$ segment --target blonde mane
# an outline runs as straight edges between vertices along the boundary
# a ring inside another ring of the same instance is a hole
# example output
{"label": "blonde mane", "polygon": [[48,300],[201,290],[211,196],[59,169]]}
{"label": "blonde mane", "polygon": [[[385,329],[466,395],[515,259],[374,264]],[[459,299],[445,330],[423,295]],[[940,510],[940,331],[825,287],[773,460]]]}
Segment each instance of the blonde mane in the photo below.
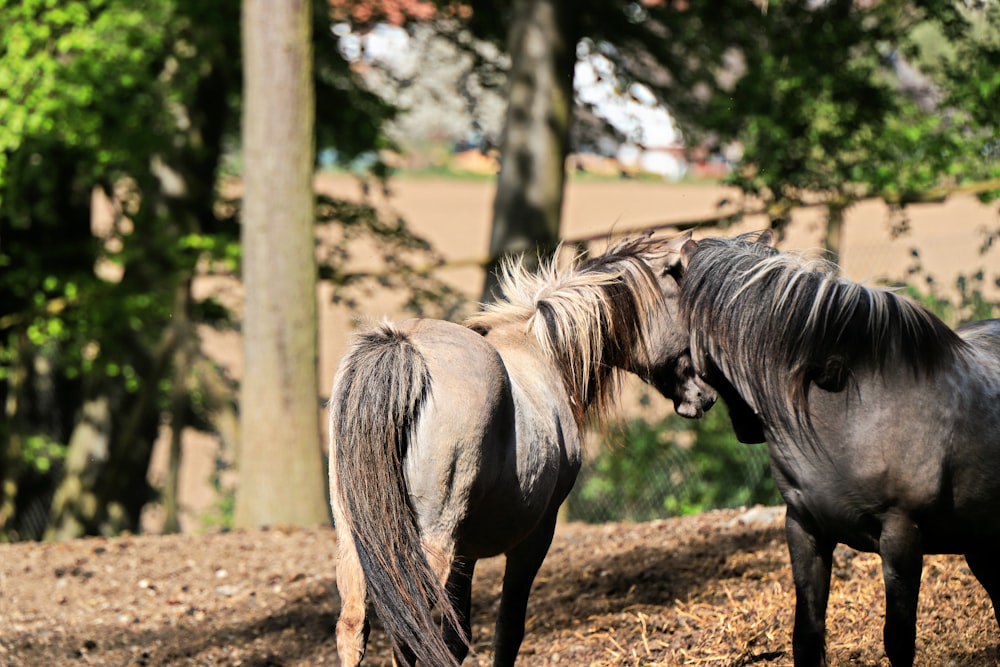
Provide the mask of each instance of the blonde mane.
{"label": "blonde mane", "polygon": [[577,414],[578,421],[582,421],[588,409],[603,413],[610,396],[620,383],[621,373],[631,366],[635,349],[651,349],[648,334],[652,317],[661,311],[663,296],[650,264],[668,253],[661,242],[642,237],[620,242],[602,255],[590,258],[576,256],[567,267],[559,267],[555,261],[544,262],[537,273],[528,272],[520,262],[508,261],[503,264],[500,276],[502,300],[485,305],[483,311],[467,319],[466,325],[484,335],[498,326],[522,323],[525,331],[559,370]]}

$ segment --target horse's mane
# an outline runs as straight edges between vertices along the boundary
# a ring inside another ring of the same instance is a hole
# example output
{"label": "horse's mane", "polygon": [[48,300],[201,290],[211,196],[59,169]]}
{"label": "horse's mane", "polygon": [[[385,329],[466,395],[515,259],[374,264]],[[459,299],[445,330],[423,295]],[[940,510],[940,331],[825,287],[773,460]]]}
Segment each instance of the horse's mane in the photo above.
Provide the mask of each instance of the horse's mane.
{"label": "horse's mane", "polygon": [[670,253],[662,240],[639,237],[619,242],[601,255],[589,258],[578,256],[566,267],[559,267],[554,260],[543,263],[536,273],[529,272],[520,261],[508,261],[503,264],[500,275],[501,300],[484,305],[483,310],[467,320],[466,325],[483,334],[501,325],[521,323],[559,370],[579,421],[583,420],[586,410],[603,411],[621,379],[620,369],[631,367],[631,354],[639,345],[651,350],[651,342],[646,338],[651,319],[658,312],[663,297],[649,262]]}
{"label": "horse's mane", "polygon": [[707,239],[700,241],[689,263],[681,291],[682,316],[690,330],[692,358],[701,369],[710,363],[719,368],[757,412],[776,418],[788,414],[788,406],[801,426],[806,412],[809,387],[813,384],[827,391],[842,391],[863,368],[881,371],[900,363],[918,376],[932,374],[966,346],[960,337],[938,318],[919,305],[886,290],[867,287],[838,276],[836,266],[824,260],[780,252],[765,244],[755,242],[755,235],[743,235],[734,239]]}

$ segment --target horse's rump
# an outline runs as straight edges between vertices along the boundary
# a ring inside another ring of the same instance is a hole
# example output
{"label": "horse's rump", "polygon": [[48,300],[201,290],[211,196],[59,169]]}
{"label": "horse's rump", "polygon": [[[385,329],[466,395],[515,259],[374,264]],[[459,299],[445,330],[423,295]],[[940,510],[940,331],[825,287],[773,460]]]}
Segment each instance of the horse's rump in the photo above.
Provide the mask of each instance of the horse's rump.
{"label": "horse's rump", "polygon": [[435,603],[455,628],[460,626],[444,589],[427,560],[421,545],[416,515],[408,493],[403,465],[420,412],[431,388],[431,378],[425,360],[406,332],[387,322],[358,335],[337,371],[330,402],[331,455],[337,478],[336,498],[341,514],[351,534],[366,579],[370,601],[388,633],[398,645],[410,647],[425,664],[455,664],[450,652],[441,640],[431,611]]}

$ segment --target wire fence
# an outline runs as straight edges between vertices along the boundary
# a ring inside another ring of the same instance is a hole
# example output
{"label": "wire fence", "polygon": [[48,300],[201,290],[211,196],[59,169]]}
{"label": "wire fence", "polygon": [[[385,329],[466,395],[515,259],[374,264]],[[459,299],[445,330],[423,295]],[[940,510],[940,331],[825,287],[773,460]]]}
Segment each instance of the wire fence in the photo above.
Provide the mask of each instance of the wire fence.
{"label": "wire fence", "polygon": [[770,477],[768,452],[765,444],[746,445],[737,442],[730,432],[724,406],[720,406],[716,415],[707,423],[686,423],[675,417],[652,423],[634,421],[612,433],[611,442],[604,442],[598,451],[587,457],[573,491],[564,507],[564,518],[594,523],[613,521],[643,521],[701,512],[709,509],[780,503],[780,497]]}

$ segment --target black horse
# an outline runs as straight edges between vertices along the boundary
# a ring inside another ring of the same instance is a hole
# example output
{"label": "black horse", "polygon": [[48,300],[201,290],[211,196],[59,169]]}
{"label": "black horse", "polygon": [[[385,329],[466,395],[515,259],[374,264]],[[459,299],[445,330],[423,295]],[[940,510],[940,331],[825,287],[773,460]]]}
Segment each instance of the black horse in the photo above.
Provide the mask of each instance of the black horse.
{"label": "black horse", "polygon": [[963,553],[972,571],[988,592],[1000,623],[1000,319],[971,323],[954,331],[925,309],[888,291],[872,289],[838,277],[830,264],[774,250],[769,231],[762,234],[687,243],[682,252],[687,269],[682,288],[682,311],[691,336],[693,359],[697,370],[727,402],[736,433],[743,442],[768,441],[773,477],[787,505],[786,532],[796,588],[796,607],[793,646],[796,666],[825,665],[825,622],[833,551],[838,542],[882,556],[886,595],[885,650],[894,667],[913,664],[917,607],[923,553]]}

